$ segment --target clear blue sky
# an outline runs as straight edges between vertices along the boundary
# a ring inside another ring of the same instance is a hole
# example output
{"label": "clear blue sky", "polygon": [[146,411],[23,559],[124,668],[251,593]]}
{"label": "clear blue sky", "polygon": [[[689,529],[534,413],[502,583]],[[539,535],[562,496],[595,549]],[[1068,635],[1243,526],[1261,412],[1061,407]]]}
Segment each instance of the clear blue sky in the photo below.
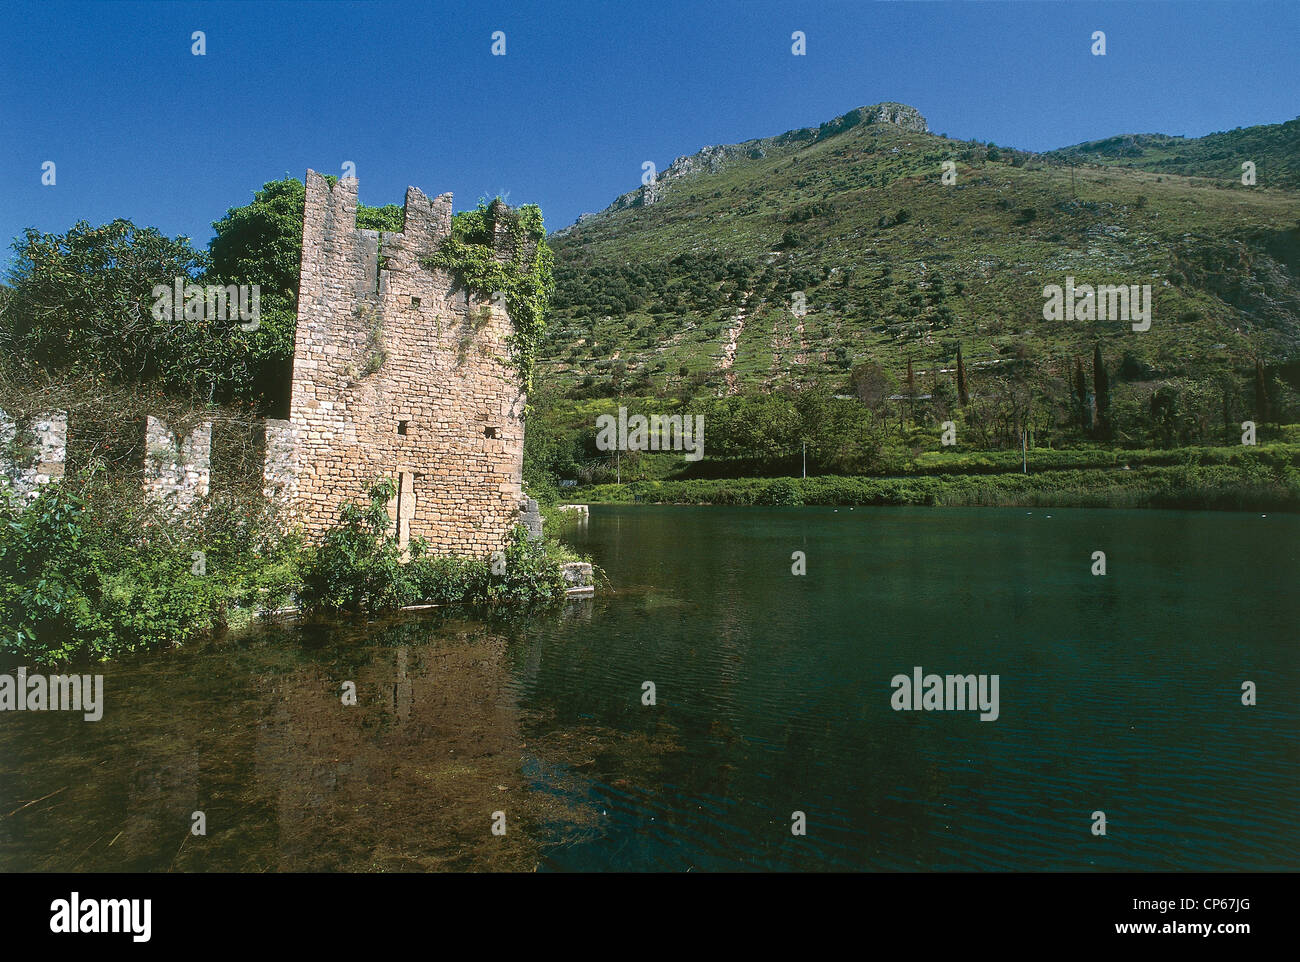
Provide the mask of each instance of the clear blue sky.
{"label": "clear blue sky", "polygon": [[[936,133],[1042,150],[1125,132],[1159,132],[1192,136],[1300,116],[1300,3],[1206,2],[1121,3],[615,2],[584,1],[434,3],[326,2],[5,4],[0,19],[0,240],[7,244],[26,226],[62,232],[80,218],[99,224],[120,216],[207,244],[212,222],[268,180],[355,162],[364,203],[401,203],[406,185],[455,193],[457,210],[500,192],[513,204],[539,203],[551,230],[637,186],[645,159],[664,167],[682,153],[820,123],[859,105],[893,99],[918,107]],[[1092,31],[1107,32],[1107,56],[1090,55]],[[490,55],[492,31],[506,32],[506,56]],[[190,35],[206,31],[207,56],[192,56]],[[807,56],[790,54],[794,29],[807,35]],[[41,164],[57,163],[57,185],[41,186]]]}

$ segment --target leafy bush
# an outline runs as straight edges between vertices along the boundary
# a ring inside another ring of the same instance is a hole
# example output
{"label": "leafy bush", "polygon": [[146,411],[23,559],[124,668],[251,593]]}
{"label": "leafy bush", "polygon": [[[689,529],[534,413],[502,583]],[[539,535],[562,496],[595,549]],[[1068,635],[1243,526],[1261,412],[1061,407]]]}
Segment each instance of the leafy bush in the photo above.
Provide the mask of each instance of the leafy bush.
{"label": "leafy bush", "polygon": [[760,503],[765,505],[780,506],[798,506],[804,503],[802,494],[798,483],[789,479],[778,479],[768,484],[763,490],[760,496]]}
{"label": "leafy bush", "polygon": [[478,563],[488,574],[485,580],[477,576],[469,583],[465,601],[476,604],[545,604],[563,600],[567,586],[560,569],[561,561],[574,559],[554,542],[530,541],[525,527],[516,526],[509,538],[503,553],[496,562]]}
{"label": "leafy bush", "polygon": [[230,602],[228,581],[197,572],[190,545],[174,539],[172,533],[154,533],[133,524],[138,518],[111,519],[93,512],[89,499],[61,485],[47,485],[22,514],[5,505],[0,533],[0,650],[25,660],[63,662],[79,656],[106,658],[161,644],[181,642],[222,622]]}
{"label": "leafy bush", "polygon": [[530,541],[523,526],[517,526],[495,559],[433,557],[423,539],[411,540],[406,559],[392,532],[386,507],[394,492],[392,481],[373,484],[365,503],[344,505],[338,523],[315,548],[304,549],[299,535],[278,532],[272,506],[212,498],[184,515],[169,514],[139,497],[139,491],[98,481],[78,490],[69,482],[47,485],[22,513],[5,497],[0,497],[0,654],[34,662],[65,662],[80,657],[107,659],[132,651],[179,643],[222,626],[247,622],[258,611],[300,603],[304,608],[328,612],[379,611],[416,603],[494,605],[546,605],[564,599],[566,586],[560,565],[577,557],[554,541]]}
{"label": "leafy bush", "polygon": [[410,586],[402,571],[401,551],[395,538],[389,532],[391,525],[387,505],[396,493],[395,484],[390,480],[372,485],[366,505],[345,504],[340,513],[340,523],[329,531],[321,544],[311,552],[303,573],[302,601],[306,608],[338,611],[373,611],[410,604]]}
{"label": "leafy bush", "polygon": [[501,553],[488,560],[431,556],[427,542],[419,538],[410,540],[407,561],[393,533],[387,506],[396,491],[392,481],[380,481],[371,487],[366,504],[349,504],[342,507],[339,524],[328,532],[322,543],[310,553],[302,577],[302,604],[307,609],[331,611],[380,611],[417,603],[490,605],[503,604],[548,604],[564,599],[566,586],[560,565],[577,557],[553,541],[531,542],[524,526],[515,527]]}
{"label": "leafy bush", "polygon": [[98,577],[100,552],[87,530],[86,510],[81,500],[50,486],[19,516],[6,502],[0,521],[0,647],[5,653],[24,658],[43,652],[53,661],[67,660],[83,642],[101,650],[112,650],[116,635],[100,604],[103,588]]}

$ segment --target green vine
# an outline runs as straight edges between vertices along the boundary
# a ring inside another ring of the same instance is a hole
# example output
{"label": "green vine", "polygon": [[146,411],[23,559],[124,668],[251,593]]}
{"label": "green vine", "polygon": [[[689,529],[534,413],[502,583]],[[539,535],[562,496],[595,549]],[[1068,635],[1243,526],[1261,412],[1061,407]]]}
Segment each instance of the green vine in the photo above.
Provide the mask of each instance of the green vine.
{"label": "green vine", "polygon": [[366,363],[362,371],[362,376],[366,377],[377,372],[383,365],[387,359],[387,355],[383,345],[383,330],[381,314],[371,304],[368,311],[363,311],[361,315],[369,320],[369,326],[366,343],[367,357]]}
{"label": "green vine", "polygon": [[387,359],[387,354],[383,345],[384,330],[381,316],[373,301],[365,300],[354,311],[354,315],[366,326],[365,363],[360,369],[355,363],[349,362],[343,366],[342,372],[350,384],[380,371]]}
{"label": "green vine", "polygon": [[[490,296],[499,290],[504,294],[514,330],[509,339],[511,362],[518,371],[525,391],[530,388],[535,361],[545,328],[546,316],[554,289],[552,252],[546,243],[541,210],[535,205],[527,205],[515,210],[496,200],[490,206],[481,200],[477,209],[456,214],[453,219],[452,232],[435,253],[421,261],[425,267],[446,269],[452,273],[458,283],[482,296]],[[516,256],[507,262],[497,261],[492,230],[494,220],[508,229]],[[527,263],[522,263],[522,253],[535,244],[535,253]]]}
{"label": "green vine", "polygon": [[35,432],[30,423],[17,422],[14,426],[13,434],[0,444],[0,459],[10,465],[22,467],[32,467],[40,451],[39,441]]}

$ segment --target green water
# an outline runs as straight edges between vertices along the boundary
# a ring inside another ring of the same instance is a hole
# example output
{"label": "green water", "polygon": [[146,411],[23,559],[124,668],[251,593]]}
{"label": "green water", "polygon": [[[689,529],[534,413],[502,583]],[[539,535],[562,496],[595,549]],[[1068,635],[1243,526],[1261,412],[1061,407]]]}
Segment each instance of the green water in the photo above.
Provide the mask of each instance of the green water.
{"label": "green water", "polygon": [[[0,870],[414,870],[433,869],[670,870],[1219,870],[1300,868],[1297,639],[1297,517],[1281,515],[1014,509],[759,509],[594,506],[589,524],[565,533],[603,567],[614,591],[545,616],[480,619],[449,611],[413,613],[370,623],[284,625],[102,667],[107,705],[100,723],[63,713],[0,714]],[[978,711],[894,711],[890,679],[919,667],[933,673],[999,676],[998,720],[981,722]],[[1244,680],[1258,685],[1258,705],[1240,704]],[[359,705],[341,704],[341,684],[355,681]],[[204,812],[207,835],[190,835],[193,812]],[[793,551],[806,553],[806,575],[791,574]],[[1091,574],[1096,550],[1106,552],[1107,575]],[[807,835],[791,834],[793,812],[804,812]],[[1105,812],[1106,836],[1093,835],[1093,811]],[[505,836],[492,834],[493,812],[504,812]],[[643,704],[644,682],[654,682],[656,705]]]}

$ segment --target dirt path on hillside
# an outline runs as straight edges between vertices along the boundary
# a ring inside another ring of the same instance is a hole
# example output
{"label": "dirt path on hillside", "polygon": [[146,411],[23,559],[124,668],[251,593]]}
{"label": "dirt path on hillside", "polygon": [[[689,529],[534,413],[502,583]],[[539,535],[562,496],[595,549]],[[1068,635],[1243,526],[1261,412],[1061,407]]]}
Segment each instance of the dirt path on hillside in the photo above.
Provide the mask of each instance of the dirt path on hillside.
{"label": "dirt path on hillside", "polygon": [[747,321],[753,312],[749,310],[749,301],[753,294],[753,290],[746,292],[742,302],[743,306],[739,308],[733,320],[733,324],[727,331],[722,356],[719,360],[718,370],[725,374],[728,394],[737,394],[738,388],[734,367],[738,347],[738,343]]}
{"label": "dirt path on hillside", "polygon": [[785,371],[786,361],[786,352],[792,349],[797,336],[798,346],[791,366],[799,367],[805,365],[808,359],[805,325],[803,316],[782,314],[774,324],[772,340],[772,351],[773,357],[771,369],[767,381],[767,386],[772,386]]}

